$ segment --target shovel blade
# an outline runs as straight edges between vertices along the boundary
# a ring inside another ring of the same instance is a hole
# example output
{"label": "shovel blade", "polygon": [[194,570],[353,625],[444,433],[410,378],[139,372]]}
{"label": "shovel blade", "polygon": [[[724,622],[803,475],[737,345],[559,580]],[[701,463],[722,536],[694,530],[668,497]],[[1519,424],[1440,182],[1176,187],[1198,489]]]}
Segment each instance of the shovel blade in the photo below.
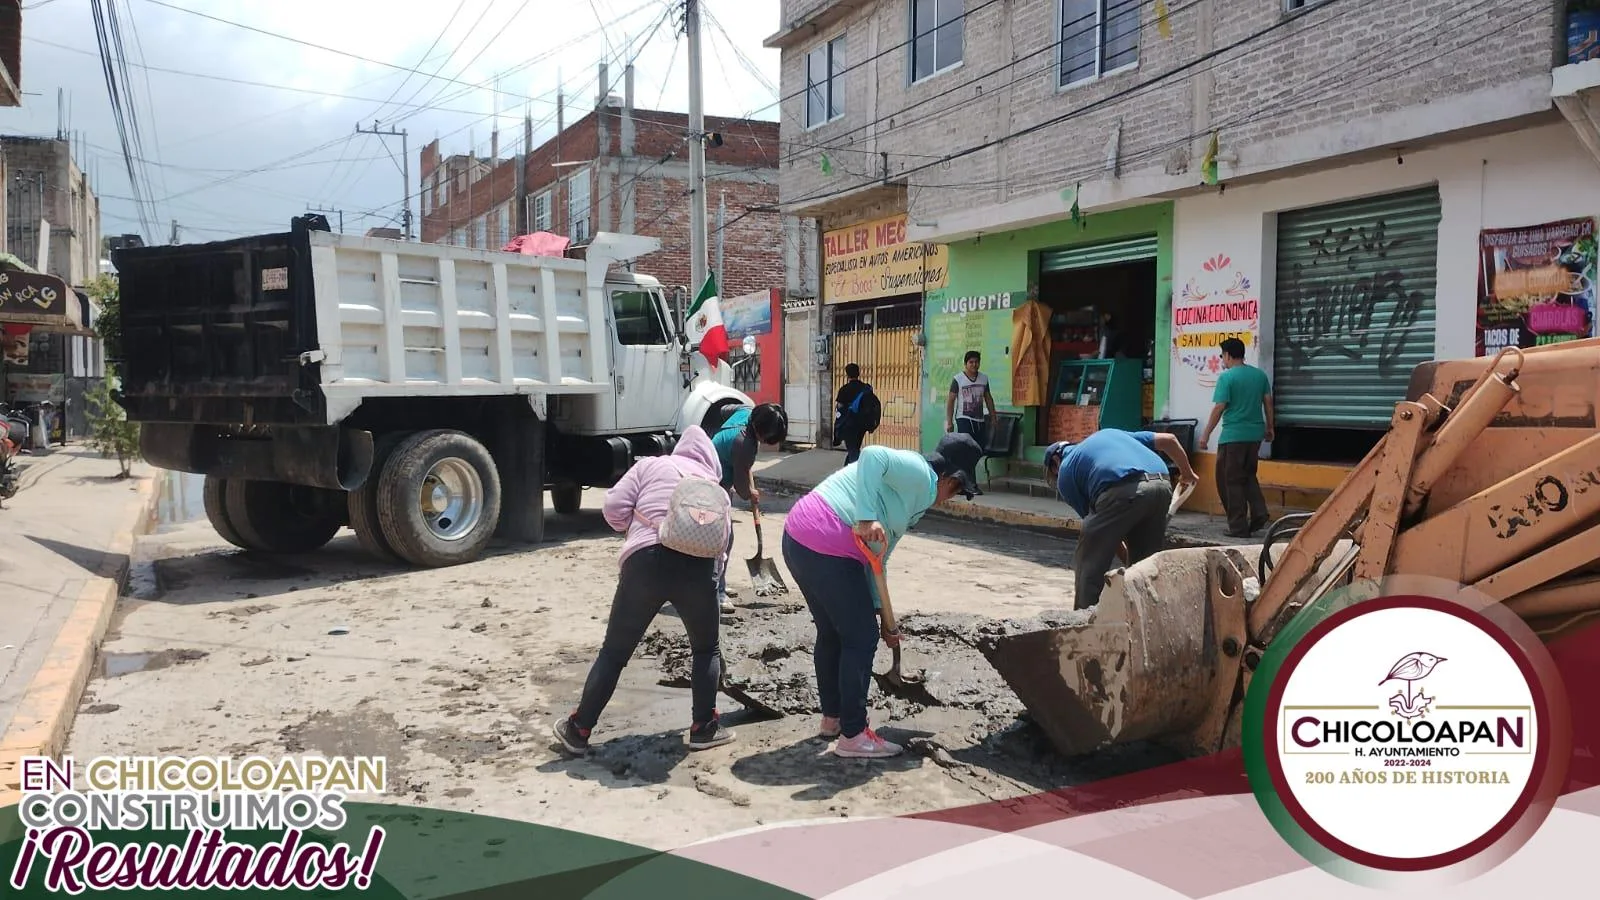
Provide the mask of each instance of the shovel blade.
{"label": "shovel blade", "polygon": [[773,560],[759,557],[745,560],[751,578],[755,594],[762,597],[775,595],[786,594],[789,590]]}

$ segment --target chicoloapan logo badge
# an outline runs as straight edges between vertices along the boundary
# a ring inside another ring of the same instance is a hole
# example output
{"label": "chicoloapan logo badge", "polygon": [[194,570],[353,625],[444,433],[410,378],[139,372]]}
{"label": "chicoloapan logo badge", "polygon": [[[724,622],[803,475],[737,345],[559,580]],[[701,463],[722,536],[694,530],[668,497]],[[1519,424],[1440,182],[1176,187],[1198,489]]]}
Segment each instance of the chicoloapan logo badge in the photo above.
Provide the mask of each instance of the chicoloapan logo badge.
{"label": "chicoloapan logo badge", "polygon": [[1276,799],[1299,830],[1290,843],[1309,838],[1321,851],[1367,870],[1410,872],[1443,869],[1490,854],[1479,862],[1496,865],[1522,844],[1549,808],[1538,803],[1547,787],[1552,754],[1550,697],[1527,648],[1482,615],[1458,603],[1427,597],[1392,597],[1356,604],[1319,623],[1281,658],[1266,697],[1259,761]]}

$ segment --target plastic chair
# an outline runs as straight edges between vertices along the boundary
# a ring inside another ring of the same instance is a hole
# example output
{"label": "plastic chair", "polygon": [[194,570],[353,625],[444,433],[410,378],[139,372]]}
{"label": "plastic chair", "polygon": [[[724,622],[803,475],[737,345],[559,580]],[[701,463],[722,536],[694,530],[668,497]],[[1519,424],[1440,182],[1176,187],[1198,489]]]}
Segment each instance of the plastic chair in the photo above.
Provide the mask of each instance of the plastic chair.
{"label": "plastic chair", "polygon": [[1019,413],[998,412],[996,416],[996,425],[983,448],[983,464],[986,488],[991,484],[989,462],[991,458],[1007,459],[1016,451],[1021,434],[1023,417]]}

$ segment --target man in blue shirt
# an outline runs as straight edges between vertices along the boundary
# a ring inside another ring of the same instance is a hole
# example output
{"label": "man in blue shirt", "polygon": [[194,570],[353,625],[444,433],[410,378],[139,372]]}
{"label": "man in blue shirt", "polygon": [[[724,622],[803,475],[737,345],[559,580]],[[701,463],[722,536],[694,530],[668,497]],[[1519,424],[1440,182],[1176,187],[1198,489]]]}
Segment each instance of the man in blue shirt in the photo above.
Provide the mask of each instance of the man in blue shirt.
{"label": "man in blue shirt", "polygon": [[1058,496],[1078,513],[1081,523],[1074,560],[1077,610],[1096,606],[1106,577],[1124,541],[1128,548],[1128,566],[1157,552],[1163,547],[1173,490],[1163,453],[1177,464],[1182,485],[1198,482],[1181,444],[1171,434],[1103,429],[1076,444],[1062,440],[1046,449],[1044,465],[1047,480],[1055,482]]}

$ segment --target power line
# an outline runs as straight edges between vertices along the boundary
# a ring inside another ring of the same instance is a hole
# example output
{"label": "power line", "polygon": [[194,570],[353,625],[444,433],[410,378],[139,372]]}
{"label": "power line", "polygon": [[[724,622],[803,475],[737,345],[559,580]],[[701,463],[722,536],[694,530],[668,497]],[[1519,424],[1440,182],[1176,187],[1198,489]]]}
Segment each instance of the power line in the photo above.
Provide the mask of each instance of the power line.
{"label": "power line", "polygon": [[[166,0],[143,0],[149,3],[255,33],[368,63],[385,67],[398,71],[422,74],[417,68],[393,63],[330,47],[243,23],[226,19],[196,10],[166,2]],[[440,77],[445,81],[474,88],[481,87],[457,79]],[[531,102],[537,98],[518,95],[518,99]]]}
{"label": "power line", "polygon": [[[1300,16],[1278,20],[1223,47],[1213,50],[1122,90],[1112,93],[1063,113],[992,139],[943,155],[939,159],[897,172],[897,178],[903,178],[924,170],[975,154],[1013,139],[1036,133],[1071,120],[1089,112],[1119,101],[1169,80],[1200,65],[1253,42],[1299,20]],[[859,189],[865,184],[854,184],[841,189],[823,191],[787,201],[786,206],[833,198]],[[1324,0],[1310,15],[1326,11],[1348,0]],[[1324,23],[1335,16],[1331,13],[1320,22]]]}

